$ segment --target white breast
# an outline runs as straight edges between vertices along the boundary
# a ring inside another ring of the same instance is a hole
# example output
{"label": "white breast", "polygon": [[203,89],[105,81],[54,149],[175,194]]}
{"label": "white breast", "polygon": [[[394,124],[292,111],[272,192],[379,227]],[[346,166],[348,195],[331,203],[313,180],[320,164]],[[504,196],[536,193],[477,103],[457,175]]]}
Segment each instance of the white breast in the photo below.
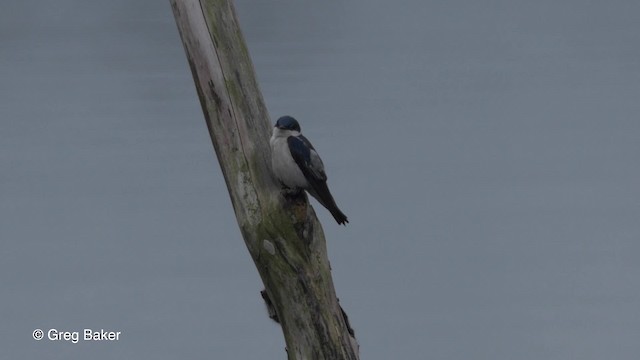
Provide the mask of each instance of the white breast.
{"label": "white breast", "polygon": [[274,133],[270,140],[272,161],[272,171],[276,178],[284,185],[290,188],[307,188],[308,184],[302,172],[292,157],[288,145],[287,140],[288,134],[284,134],[284,131],[275,128]]}

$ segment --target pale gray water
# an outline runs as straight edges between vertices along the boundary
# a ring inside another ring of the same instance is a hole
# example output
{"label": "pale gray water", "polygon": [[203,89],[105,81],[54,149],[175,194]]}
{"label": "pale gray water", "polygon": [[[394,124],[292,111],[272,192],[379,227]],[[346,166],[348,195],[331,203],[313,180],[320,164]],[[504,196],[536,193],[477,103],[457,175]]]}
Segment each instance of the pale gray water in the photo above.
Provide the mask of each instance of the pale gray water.
{"label": "pale gray water", "polygon": [[[588,2],[578,1],[378,1],[332,2],[290,0],[274,2],[238,1],[239,14],[271,116],[294,115],[323,157],[335,198],[352,223],[339,228],[324,209],[316,208],[324,224],[338,294],[356,329],[363,359],[637,359],[640,354],[640,118],[640,3],[633,1]],[[212,149],[168,1],[9,1],[0,5],[0,314],[0,359],[203,359],[283,359],[284,342],[279,328],[268,320],[259,295],[261,284],[237,229],[224,183]],[[81,330],[86,327],[122,331],[121,341],[108,343],[34,341],[33,329]]]}

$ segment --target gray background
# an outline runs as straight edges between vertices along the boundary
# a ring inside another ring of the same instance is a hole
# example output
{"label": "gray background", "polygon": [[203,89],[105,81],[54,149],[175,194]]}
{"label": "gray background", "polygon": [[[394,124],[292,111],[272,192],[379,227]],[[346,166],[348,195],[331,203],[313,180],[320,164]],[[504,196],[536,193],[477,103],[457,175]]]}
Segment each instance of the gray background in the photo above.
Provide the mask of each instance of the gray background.
{"label": "gray background", "polygon": [[[347,228],[337,226],[326,210],[315,206],[326,231],[337,293],[356,330],[363,359],[637,359],[640,354],[640,162],[640,3],[636,1],[294,1],[242,1],[236,4],[271,117],[294,114],[326,162],[333,194],[351,222]],[[262,285],[242,241],[207,132],[168,1],[2,1],[0,15],[0,359],[285,359],[282,331],[268,319],[259,295]],[[74,344],[31,339],[33,329],[81,330],[85,327],[123,331],[120,342]]]}

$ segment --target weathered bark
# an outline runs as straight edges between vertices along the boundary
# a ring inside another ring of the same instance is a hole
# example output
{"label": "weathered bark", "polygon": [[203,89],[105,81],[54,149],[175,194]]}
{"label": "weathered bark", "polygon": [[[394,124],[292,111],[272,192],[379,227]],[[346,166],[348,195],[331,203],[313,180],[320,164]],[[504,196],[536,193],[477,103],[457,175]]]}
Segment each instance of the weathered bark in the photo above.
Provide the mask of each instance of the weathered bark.
{"label": "weathered bark", "polygon": [[358,346],[354,337],[350,335],[346,317],[337,300],[331,276],[323,230],[305,196],[285,199],[270,173],[270,149],[268,141],[271,130],[271,124],[254,73],[253,67],[230,0],[170,0],[192,73],[206,122],[228,189],[239,226],[247,247],[265,285],[265,290],[283,330],[289,359],[358,359]]}

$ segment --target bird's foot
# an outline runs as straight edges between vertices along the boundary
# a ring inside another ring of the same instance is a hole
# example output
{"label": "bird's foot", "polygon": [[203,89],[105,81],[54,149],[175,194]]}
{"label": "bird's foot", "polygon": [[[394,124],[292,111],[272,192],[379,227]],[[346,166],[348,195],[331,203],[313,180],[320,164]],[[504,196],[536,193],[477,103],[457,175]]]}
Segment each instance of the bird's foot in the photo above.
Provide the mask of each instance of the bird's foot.
{"label": "bird's foot", "polygon": [[281,190],[281,193],[286,197],[297,197],[302,191],[302,189],[292,188],[287,187],[283,187]]}

